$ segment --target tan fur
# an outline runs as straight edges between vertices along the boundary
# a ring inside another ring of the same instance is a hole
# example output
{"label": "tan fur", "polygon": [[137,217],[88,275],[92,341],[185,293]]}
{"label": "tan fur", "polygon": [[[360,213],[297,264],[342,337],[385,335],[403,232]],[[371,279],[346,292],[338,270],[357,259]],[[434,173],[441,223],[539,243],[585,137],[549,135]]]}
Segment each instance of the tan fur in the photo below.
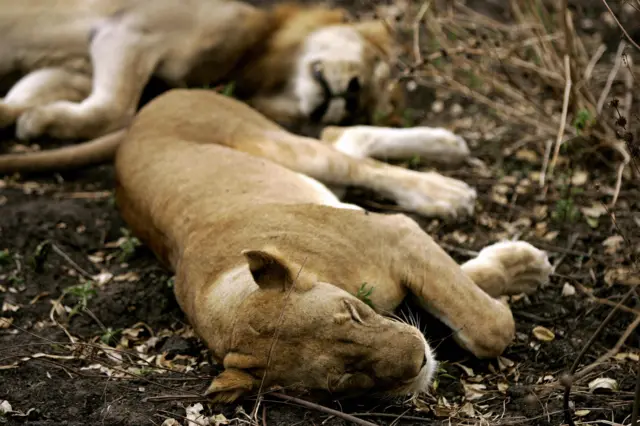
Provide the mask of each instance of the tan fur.
{"label": "tan fur", "polygon": [[[173,87],[210,86],[234,81],[236,95],[276,121],[290,123],[309,120],[308,106],[317,107],[322,101],[321,86],[308,72],[312,52],[319,52],[326,40],[308,41],[319,30],[340,31],[345,28],[356,38],[355,46],[362,45],[362,50],[338,60],[331,59],[344,47],[337,36],[330,40],[331,46],[319,55],[324,77],[334,95],[343,95],[352,79],[357,78],[360,84],[356,95],[360,101],[356,111],[346,111],[344,105],[332,105],[321,120],[328,122],[339,122],[348,118],[356,120],[372,116],[376,110],[387,109],[390,99],[382,95],[389,79],[386,61],[391,41],[389,33],[381,22],[347,23],[347,13],[340,9],[283,5],[263,10],[241,2],[222,0],[154,0],[54,0],[28,1],[0,0],[0,35],[0,84],[16,74],[20,79],[0,102],[0,128],[16,124],[16,136],[23,140],[47,137],[62,139],[92,139],[127,127],[135,112],[143,89],[153,75]],[[108,160],[120,140],[112,137],[108,142],[92,142],[84,148],[0,157],[0,172],[56,170]],[[310,90],[299,94],[301,83]]]}
{"label": "tan fur", "polygon": [[[176,275],[175,294],[192,325],[225,369],[206,391],[213,399],[228,402],[242,395],[275,386],[345,393],[372,391],[396,395],[426,391],[437,363],[419,329],[381,315],[391,313],[410,292],[422,306],[453,328],[456,341],[479,357],[498,356],[513,339],[514,324],[510,309],[495,297],[525,290],[530,292],[547,280],[551,268],[544,253],[525,243],[500,243],[483,250],[478,258],[460,267],[408,216],[376,214],[344,207],[329,197],[320,183],[362,186],[398,199],[422,191],[418,177],[425,175],[367,159],[348,156],[316,140],[293,135],[243,103],[211,92],[176,90],[163,95],[141,110],[116,156],[118,207],[131,228]],[[369,297],[375,310],[355,296],[362,285],[373,289]]]}

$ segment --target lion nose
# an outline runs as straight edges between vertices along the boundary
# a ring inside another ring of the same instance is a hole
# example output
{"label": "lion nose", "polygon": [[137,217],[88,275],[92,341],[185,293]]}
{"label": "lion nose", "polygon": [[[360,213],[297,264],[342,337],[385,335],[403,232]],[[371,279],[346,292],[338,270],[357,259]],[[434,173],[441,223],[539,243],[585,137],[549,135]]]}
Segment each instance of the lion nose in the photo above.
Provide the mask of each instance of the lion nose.
{"label": "lion nose", "polygon": [[349,82],[347,88],[347,92],[350,93],[354,93],[354,94],[360,91],[361,87],[360,81],[358,77],[352,77]]}

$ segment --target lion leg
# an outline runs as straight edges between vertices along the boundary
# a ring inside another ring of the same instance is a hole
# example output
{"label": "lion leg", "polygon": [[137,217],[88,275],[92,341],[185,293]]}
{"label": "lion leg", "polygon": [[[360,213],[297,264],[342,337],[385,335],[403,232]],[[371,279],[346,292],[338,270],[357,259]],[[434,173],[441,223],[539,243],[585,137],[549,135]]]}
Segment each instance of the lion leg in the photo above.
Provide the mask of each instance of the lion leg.
{"label": "lion leg", "polygon": [[84,138],[92,138],[126,126],[135,113],[141,93],[158,63],[160,57],[152,47],[150,36],[129,28],[124,23],[114,20],[106,23],[96,30],[90,45],[90,52],[93,68],[93,85],[90,95],[81,102],[60,101],[28,110],[18,118],[16,131],[18,138],[26,140],[46,135],[61,139]]}
{"label": "lion leg", "polygon": [[[244,138],[240,135],[229,141],[229,145],[238,150],[271,160],[292,170],[304,174],[330,186],[354,186],[370,189],[395,201],[402,209],[426,216],[434,216],[450,219],[472,213],[476,195],[475,191],[463,182],[445,177],[437,173],[426,173],[409,170],[368,159],[353,158],[315,139],[298,136],[279,130],[259,133],[251,138]],[[242,122],[245,126],[250,127],[252,123]]]}
{"label": "lion leg", "polygon": [[59,100],[76,101],[81,101],[88,95],[91,89],[91,79],[86,75],[61,68],[43,68],[32,72],[20,79],[9,91],[4,98],[0,99],[0,128],[7,127],[15,123],[19,116],[26,111],[37,106],[42,106]]}
{"label": "lion leg", "polygon": [[382,160],[407,160],[417,156],[422,160],[452,165],[460,164],[469,157],[470,151],[464,139],[448,130],[443,128],[422,127],[404,128],[395,128],[368,126],[358,126],[344,127],[328,126],[322,132],[321,139],[330,144],[339,151],[356,158],[376,158]]}
{"label": "lion leg", "polygon": [[[513,290],[505,287],[498,290],[494,286],[496,275],[488,269],[484,270],[478,267],[460,266],[429,236],[422,230],[416,222],[405,216],[398,215],[399,220],[389,230],[394,241],[394,257],[392,265],[397,280],[405,285],[416,299],[421,307],[438,318],[454,331],[453,338],[464,348],[479,357],[494,357],[500,355],[511,342],[515,333],[515,325],[509,305],[492,296]],[[541,281],[548,276],[548,269],[544,268],[547,256],[525,243],[517,243],[520,245],[488,248],[483,257],[494,259],[486,262],[491,268],[504,267],[509,276],[507,281],[513,283],[520,277],[526,277],[525,282],[535,275]],[[513,251],[512,255],[505,254],[509,250]]]}

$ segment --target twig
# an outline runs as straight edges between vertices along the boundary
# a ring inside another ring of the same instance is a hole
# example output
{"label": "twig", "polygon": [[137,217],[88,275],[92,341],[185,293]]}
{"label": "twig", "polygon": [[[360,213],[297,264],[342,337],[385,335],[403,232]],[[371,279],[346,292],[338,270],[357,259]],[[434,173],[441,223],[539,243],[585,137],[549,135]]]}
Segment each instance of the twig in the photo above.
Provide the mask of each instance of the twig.
{"label": "twig", "polygon": [[631,422],[631,426],[638,426],[638,416],[640,412],[640,362],[638,362],[636,368],[637,368],[635,392],[634,401],[632,412]]}
{"label": "twig", "polygon": [[[388,413],[366,412],[359,412],[357,413],[353,413],[354,416],[366,417],[370,417],[391,418],[395,419],[399,416],[396,414]],[[434,420],[427,418],[415,416],[409,416],[403,415],[401,419],[405,420],[417,421],[421,422],[430,423]]]}
{"label": "twig", "polygon": [[624,75],[625,88],[626,90],[624,100],[624,105],[622,115],[626,120],[627,123],[630,123],[631,117],[631,108],[633,100],[633,95],[634,77],[632,72],[633,62],[631,55],[624,55],[623,61],[627,62],[623,71]]}
{"label": "twig", "polygon": [[415,64],[419,65],[423,64],[423,60],[420,47],[420,24],[424,17],[430,6],[431,2],[430,0],[423,1],[423,3],[413,23],[413,48],[414,58]]}
{"label": "twig", "polygon": [[79,273],[89,280],[93,280],[93,275],[91,274],[81,267],[74,261],[60,248],[54,243],[51,243],[52,249],[59,255],[68,263]]}
{"label": "twig", "polygon": [[157,396],[146,397],[141,401],[145,402],[157,402],[176,401],[180,400],[193,401],[206,401],[209,399],[201,396],[189,395],[161,395]]}
{"label": "twig", "polygon": [[590,79],[594,68],[597,63],[607,49],[606,44],[601,44],[596,51],[590,60],[586,68],[583,77],[585,82],[588,82]]}
{"label": "twig", "polygon": [[346,421],[348,421],[361,426],[379,426],[374,423],[358,418],[352,415],[341,412],[315,403],[298,398],[290,396],[276,392],[270,393],[270,395],[286,401],[292,402],[299,405],[322,412],[339,417]]}
{"label": "twig", "polygon": [[565,75],[566,83],[564,92],[561,121],[557,134],[553,156],[549,165],[549,175],[552,176],[556,165],[565,130],[567,118],[569,102],[572,87],[571,70],[571,62],[569,54],[565,54],[564,57]]}
{"label": "twig", "polygon": [[618,73],[621,65],[622,57],[626,44],[624,40],[620,41],[616,54],[614,65],[611,70],[609,74],[604,88],[597,103],[596,110],[598,116],[602,111],[603,106],[610,91],[614,80]]}
{"label": "twig", "polygon": [[[577,367],[586,353],[590,348],[602,331],[618,311],[619,306],[624,305],[631,297],[635,292],[635,286],[630,289],[618,303],[610,312],[593,334],[589,340],[575,359],[568,373],[564,384],[565,388],[563,402],[564,420],[570,426],[575,426],[569,406],[569,402],[572,382],[575,379],[574,374],[576,371]],[[610,351],[605,355],[608,360]],[[640,321],[640,316],[635,319]],[[583,372],[582,375],[587,374]]]}
{"label": "twig", "polygon": [[622,25],[619,21],[606,0],[602,0],[602,1],[618,26],[624,34],[628,40],[634,47],[640,51],[640,46],[637,44],[635,42],[630,36]]}

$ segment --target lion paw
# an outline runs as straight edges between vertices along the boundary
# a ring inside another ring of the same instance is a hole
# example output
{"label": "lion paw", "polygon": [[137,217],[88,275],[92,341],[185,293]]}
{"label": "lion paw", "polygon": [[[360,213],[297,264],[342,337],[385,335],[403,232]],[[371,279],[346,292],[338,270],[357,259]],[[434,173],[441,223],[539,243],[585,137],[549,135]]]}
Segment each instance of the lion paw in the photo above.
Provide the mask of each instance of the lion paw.
{"label": "lion paw", "polygon": [[446,129],[442,128],[425,128],[419,127],[413,129],[422,141],[421,146],[417,153],[420,156],[440,163],[455,164],[465,160],[471,154],[465,139]]}
{"label": "lion paw", "polygon": [[549,281],[549,277],[552,272],[552,267],[545,252],[536,248],[527,242],[519,241],[507,241],[494,244],[484,248],[480,252],[477,259],[484,262],[491,263],[503,271],[506,275],[505,287],[502,294],[509,295],[524,293],[530,294]]}
{"label": "lion paw", "polygon": [[16,136],[21,140],[29,140],[38,138],[46,135],[60,139],[69,139],[75,136],[74,132],[75,128],[71,123],[72,117],[71,105],[67,102],[57,102],[52,104],[40,107],[33,108],[23,113],[18,119],[16,125]]}
{"label": "lion paw", "polygon": [[464,182],[444,176],[434,172],[421,173],[412,171],[412,176],[405,185],[400,185],[395,192],[395,200],[399,206],[409,211],[429,217],[439,217],[445,219],[454,219],[473,214],[476,197],[476,191]]}

